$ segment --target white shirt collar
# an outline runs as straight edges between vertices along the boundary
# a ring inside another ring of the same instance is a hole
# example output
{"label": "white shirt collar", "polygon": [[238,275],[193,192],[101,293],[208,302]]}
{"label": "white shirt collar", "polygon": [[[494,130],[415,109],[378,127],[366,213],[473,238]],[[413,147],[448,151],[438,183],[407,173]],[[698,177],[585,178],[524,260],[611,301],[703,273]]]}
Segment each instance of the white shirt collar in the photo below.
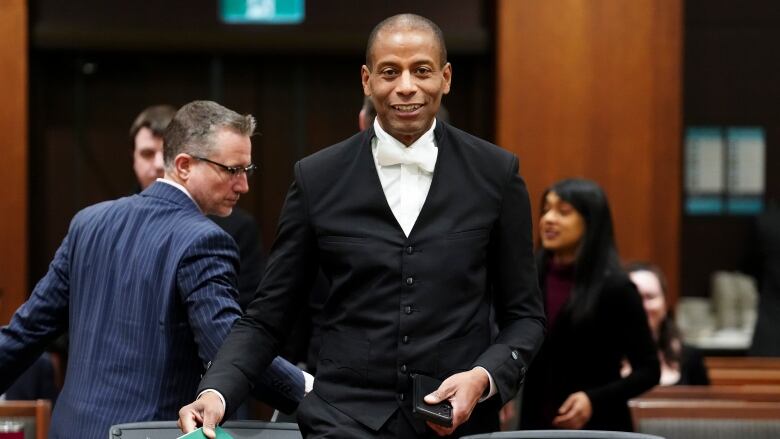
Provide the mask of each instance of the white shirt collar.
{"label": "white shirt collar", "polygon": [[374,126],[376,137],[376,147],[374,151],[376,163],[380,166],[392,166],[400,164],[415,164],[419,169],[428,173],[432,173],[434,169],[438,153],[438,149],[435,144],[434,132],[436,125],[436,121],[434,118],[431,128],[424,133],[414,142],[411,145],[407,146],[383,130],[377,119],[375,119]]}
{"label": "white shirt collar", "polygon": [[192,196],[184,186],[172,180],[167,179],[163,178],[157,178],[156,181],[170,185],[180,190],[181,191],[194,202],[196,206],[200,209],[197,202],[196,202]]}

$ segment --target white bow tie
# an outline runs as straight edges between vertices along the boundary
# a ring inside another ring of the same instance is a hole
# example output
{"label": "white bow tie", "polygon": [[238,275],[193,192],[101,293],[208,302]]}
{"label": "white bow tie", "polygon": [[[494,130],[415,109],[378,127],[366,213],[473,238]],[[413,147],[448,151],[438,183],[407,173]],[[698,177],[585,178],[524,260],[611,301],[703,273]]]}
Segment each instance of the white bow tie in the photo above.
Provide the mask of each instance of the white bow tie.
{"label": "white bow tie", "polygon": [[399,164],[403,164],[408,165],[412,164],[416,165],[427,172],[432,173],[434,169],[438,152],[438,148],[421,144],[412,148],[404,147],[397,143],[385,142],[379,141],[377,145],[377,160],[380,166],[391,166]]}

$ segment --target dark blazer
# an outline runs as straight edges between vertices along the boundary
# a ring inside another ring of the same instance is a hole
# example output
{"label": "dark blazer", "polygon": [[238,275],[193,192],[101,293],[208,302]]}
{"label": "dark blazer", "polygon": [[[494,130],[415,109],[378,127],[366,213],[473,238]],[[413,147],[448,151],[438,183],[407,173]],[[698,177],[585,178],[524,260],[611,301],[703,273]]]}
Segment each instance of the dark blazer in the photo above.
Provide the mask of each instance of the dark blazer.
{"label": "dark blazer", "polygon": [[[199,387],[217,389],[226,397],[228,412],[234,409],[246,393],[256,368],[261,368],[274,356],[276,346],[289,330],[291,311],[296,304],[305,303],[316,268],[321,266],[331,285],[320,315],[322,340],[314,389],[321,398],[372,430],[379,429],[400,407],[409,415],[410,390],[409,373],[425,373],[442,379],[480,364],[492,374],[499,395],[479,405],[471,421],[494,426],[498,407],[516,394],[527,367],[543,339],[544,319],[532,250],[530,211],[526,188],[518,173],[518,160],[513,154],[438,121],[435,136],[439,152],[428,196],[408,239],[389,208],[378,177],[370,146],[374,134],[372,128],[304,159],[295,165],[295,180],[288,193],[280,219],[278,233],[257,298],[234,329]],[[499,334],[491,338],[490,308],[495,305]],[[424,423],[415,421],[419,433],[425,431]]]}
{"label": "dark blazer", "polygon": [[[531,365],[523,392],[521,407],[521,428],[526,429],[549,429],[557,410],[569,395],[578,391],[584,391],[591,401],[593,414],[584,429],[632,431],[632,423],[626,401],[657,385],[660,377],[660,369],[657,354],[640,296],[627,276],[616,272],[605,279],[600,301],[597,305],[595,314],[589,321],[574,323],[571,318],[570,310],[564,307],[548,335],[538,356]],[[628,359],[632,367],[632,374],[622,379],[620,372],[623,359]]]}
{"label": "dark blazer", "polygon": [[[10,324],[0,329],[0,393],[40,354],[49,341],[65,330],[69,331],[70,339],[66,379],[53,413],[50,436],[57,438],[105,438],[112,423],[175,419],[181,406],[193,399],[200,376],[240,314],[235,286],[238,254],[233,240],[200,212],[195,203],[177,188],[163,183],[155,183],[141,194],[89,206],[76,215],[44,278],[37,284],[29,300],[15,313]],[[273,387],[281,397],[298,400],[303,393],[302,374],[293,366],[274,359],[274,366],[263,374],[267,386]]]}

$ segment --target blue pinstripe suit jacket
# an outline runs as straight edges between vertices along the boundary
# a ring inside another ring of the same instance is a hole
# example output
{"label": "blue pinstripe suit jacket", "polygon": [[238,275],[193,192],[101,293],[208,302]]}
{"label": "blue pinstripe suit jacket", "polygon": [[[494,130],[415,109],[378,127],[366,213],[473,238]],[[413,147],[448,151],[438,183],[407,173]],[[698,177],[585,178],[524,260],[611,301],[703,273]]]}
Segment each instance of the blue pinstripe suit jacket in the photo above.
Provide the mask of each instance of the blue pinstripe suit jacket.
{"label": "blue pinstripe suit jacket", "polygon": [[[140,194],[91,206],[76,215],[44,278],[37,284],[29,300],[17,311],[9,325],[0,329],[0,394],[36,358],[49,340],[66,330],[70,335],[69,358],[65,384],[54,410],[50,436],[60,438],[105,438],[111,424],[150,420],[175,419],[180,407],[192,400],[205,365],[213,358],[240,312],[237,302],[236,280],[239,261],[236,245],[230,236],[202,214],[191,199],[174,186],[157,182]],[[269,398],[300,400],[303,394],[303,378],[299,370],[278,357],[264,375],[262,384],[270,392],[280,393]]]}

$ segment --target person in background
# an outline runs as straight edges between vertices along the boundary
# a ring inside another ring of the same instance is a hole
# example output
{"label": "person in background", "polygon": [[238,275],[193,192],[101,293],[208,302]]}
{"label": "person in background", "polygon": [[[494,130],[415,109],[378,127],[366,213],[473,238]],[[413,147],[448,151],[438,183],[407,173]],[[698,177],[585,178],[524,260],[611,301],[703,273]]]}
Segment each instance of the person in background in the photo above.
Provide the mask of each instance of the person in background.
{"label": "person in background", "polygon": [[166,128],[176,113],[176,109],[169,105],[155,105],[146,108],[138,114],[132,124],[129,132],[133,147],[133,168],[140,190],[144,190],[158,179],[163,177],[164,173],[163,146],[163,135]]}
{"label": "person in background", "polygon": [[[660,385],[708,385],[709,381],[705,365],[698,350],[684,344],[674,320],[673,314],[667,304],[667,285],[665,277],[657,266],[640,262],[635,262],[627,265],[626,270],[641,295],[649,326],[657,347],[658,356],[661,367]],[[625,362],[622,373],[625,376],[631,373],[631,365]]]}
{"label": "person in background", "polygon": [[[627,400],[653,387],[658,381],[660,373],[658,358],[641,301],[635,287],[621,268],[614,239],[611,215],[605,193],[595,182],[583,179],[565,179],[554,184],[543,193],[539,226],[541,246],[537,259],[540,283],[544,296],[548,327],[548,335],[539,354],[529,369],[521,402],[521,428],[526,429],[566,429],[633,430]],[[630,375],[621,378],[621,362],[626,357],[633,369]]]}
{"label": "person in background", "polygon": [[[163,152],[163,134],[177,110],[169,105],[155,105],[146,108],[136,117],[130,128],[130,137],[133,144],[133,168],[140,190],[145,190],[158,178],[162,178],[164,173]],[[244,311],[252,299],[255,291],[261,280],[265,265],[265,259],[258,225],[251,215],[236,205],[230,215],[223,217],[215,215],[207,216],[229,234],[239,247],[240,263],[238,282],[239,296],[239,304]]]}

